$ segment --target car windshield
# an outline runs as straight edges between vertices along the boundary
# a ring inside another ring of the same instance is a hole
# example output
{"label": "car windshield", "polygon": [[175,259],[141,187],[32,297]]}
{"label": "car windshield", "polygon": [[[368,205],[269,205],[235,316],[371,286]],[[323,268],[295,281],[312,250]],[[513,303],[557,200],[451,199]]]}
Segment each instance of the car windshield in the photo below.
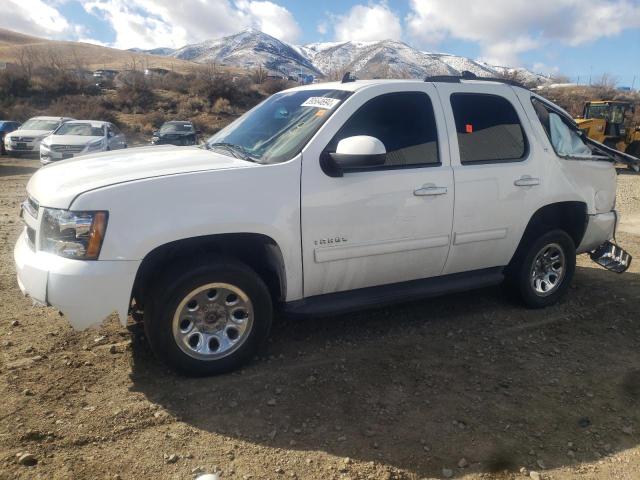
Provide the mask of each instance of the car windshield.
{"label": "car windshield", "polygon": [[30,119],[21,126],[22,130],[40,130],[47,131],[54,130],[59,126],[60,122],[56,120],[32,119]]}
{"label": "car windshield", "polygon": [[349,96],[350,91],[319,89],[277,93],[251,110],[234,122],[210,138],[204,148],[212,149],[220,147],[220,152],[265,164],[279,163],[289,160],[299,153],[310,139],[338,107],[341,102]]}
{"label": "car windshield", "polygon": [[169,122],[162,125],[160,129],[160,133],[164,134],[169,133],[193,133],[194,129],[192,124],[183,122]]}
{"label": "car windshield", "polygon": [[104,136],[104,131],[102,126],[94,125],[86,123],[66,123],[61,125],[55,133],[55,135],[65,135],[88,136]]}

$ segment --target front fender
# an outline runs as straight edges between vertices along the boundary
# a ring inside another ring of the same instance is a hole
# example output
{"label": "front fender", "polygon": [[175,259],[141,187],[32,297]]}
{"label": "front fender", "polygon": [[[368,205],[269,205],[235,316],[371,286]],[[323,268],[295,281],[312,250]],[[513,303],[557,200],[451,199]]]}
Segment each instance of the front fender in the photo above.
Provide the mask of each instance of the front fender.
{"label": "front fender", "polygon": [[108,186],[82,194],[71,205],[72,210],[109,210],[109,222],[100,256],[100,260],[141,260],[154,249],[172,242],[202,236],[233,233],[255,233],[270,237],[280,246],[288,282],[294,290],[288,290],[288,299],[301,296],[302,274],[300,244],[300,157],[286,163],[245,168],[170,175]]}

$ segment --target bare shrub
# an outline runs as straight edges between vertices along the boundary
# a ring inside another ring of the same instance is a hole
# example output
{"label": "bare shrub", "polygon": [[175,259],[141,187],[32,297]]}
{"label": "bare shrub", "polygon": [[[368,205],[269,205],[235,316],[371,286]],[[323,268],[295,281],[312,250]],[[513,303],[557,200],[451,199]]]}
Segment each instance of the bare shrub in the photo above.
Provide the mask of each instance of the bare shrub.
{"label": "bare shrub", "polygon": [[78,119],[95,120],[108,121],[114,123],[118,123],[115,111],[106,104],[101,101],[91,97],[80,95],[68,95],[57,99],[51,103],[47,111],[48,114],[58,116],[69,116]]}
{"label": "bare shrub", "polygon": [[216,100],[212,107],[212,112],[217,113],[231,113],[232,109],[231,108],[231,103],[225,98],[220,97]]}
{"label": "bare shrub", "polygon": [[286,89],[290,87],[290,83],[286,80],[282,79],[268,79],[263,83],[262,88],[265,92],[270,95]]}
{"label": "bare shrub", "polygon": [[30,78],[25,72],[6,70],[1,72],[0,73],[0,99],[5,99],[8,97],[25,97],[30,94],[31,86]]}
{"label": "bare shrub", "polygon": [[127,84],[123,85],[117,89],[117,105],[124,110],[134,113],[143,113],[153,106],[155,99],[155,95],[145,82],[141,82],[139,83]]}

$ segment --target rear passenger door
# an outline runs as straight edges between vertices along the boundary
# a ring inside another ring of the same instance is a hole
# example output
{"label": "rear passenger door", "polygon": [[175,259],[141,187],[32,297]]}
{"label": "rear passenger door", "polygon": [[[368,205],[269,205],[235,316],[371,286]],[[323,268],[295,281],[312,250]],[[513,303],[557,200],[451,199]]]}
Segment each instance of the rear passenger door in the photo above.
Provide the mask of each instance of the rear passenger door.
{"label": "rear passenger door", "polygon": [[450,143],[453,173],[456,187],[451,250],[444,270],[446,274],[507,265],[515,251],[529,220],[540,204],[543,196],[544,180],[539,148],[534,139],[529,121],[512,87],[501,84],[471,82],[458,84],[437,84],[445,111]]}
{"label": "rear passenger door", "polygon": [[[454,195],[445,125],[437,95],[432,85],[423,83],[399,85],[395,83],[372,86],[354,94],[330,119],[303,152],[301,194],[301,216],[304,275],[304,296],[310,296],[430,277],[441,274],[449,249]],[[375,136],[384,144],[387,152],[385,164],[365,170],[345,172],[343,177],[333,177],[322,169],[320,159],[325,152],[334,152],[338,142],[345,138],[359,135]]]}

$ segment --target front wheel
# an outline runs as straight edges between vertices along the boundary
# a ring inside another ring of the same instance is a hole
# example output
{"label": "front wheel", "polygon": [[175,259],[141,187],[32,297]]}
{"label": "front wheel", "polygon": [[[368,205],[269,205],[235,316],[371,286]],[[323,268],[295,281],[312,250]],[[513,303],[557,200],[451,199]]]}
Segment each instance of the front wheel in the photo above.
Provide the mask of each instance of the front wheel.
{"label": "front wheel", "polygon": [[575,272],[576,260],[575,246],[571,237],[564,231],[557,229],[548,232],[540,236],[529,244],[519,259],[517,259],[507,280],[525,305],[531,308],[542,308],[557,303],[566,293]]}
{"label": "front wheel", "polygon": [[216,257],[197,261],[170,272],[152,288],[153,299],[146,304],[144,317],[145,331],[153,350],[160,359],[175,369],[187,375],[211,375],[234,370],[251,359],[262,342],[267,338],[272,319],[272,303],[268,289],[259,276],[247,266],[234,260]]}

